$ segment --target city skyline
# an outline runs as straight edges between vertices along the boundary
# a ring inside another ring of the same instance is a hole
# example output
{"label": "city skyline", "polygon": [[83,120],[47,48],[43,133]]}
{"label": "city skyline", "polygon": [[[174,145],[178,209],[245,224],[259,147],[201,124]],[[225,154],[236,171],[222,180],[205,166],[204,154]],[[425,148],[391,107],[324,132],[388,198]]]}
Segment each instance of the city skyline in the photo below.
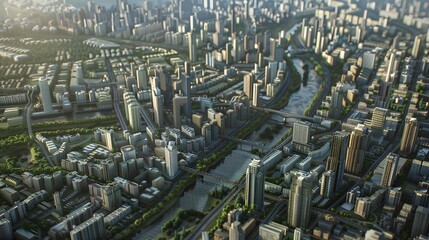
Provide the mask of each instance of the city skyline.
{"label": "city skyline", "polygon": [[0,2],[0,239],[169,239],[237,239],[279,240],[288,239],[429,239],[429,229],[429,81],[429,2],[425,0],[375,1],[259,0],[113,0],[21,0]]}

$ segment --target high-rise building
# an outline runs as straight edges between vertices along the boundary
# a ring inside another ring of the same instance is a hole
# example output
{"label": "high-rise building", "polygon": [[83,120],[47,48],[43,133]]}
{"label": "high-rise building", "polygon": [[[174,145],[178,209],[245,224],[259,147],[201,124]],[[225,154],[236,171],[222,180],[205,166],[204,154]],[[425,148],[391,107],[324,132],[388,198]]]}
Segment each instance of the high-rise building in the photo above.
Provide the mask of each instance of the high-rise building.
{"label": "high-rise building", "polygon": [[148,78],[146,68],[144,66],[140,66],[138,70],[136,71],[137,83],[138,89],[143,90],[147,90],[148,88]]}
{"label": "high-rise building", "polygon": [[362,124],[358,124],[351,134],[349,144],[347,150],[345,172],[352,174],[357,175],[362,171],[364,160],[365,155],[367,148],[369,136],[369,132],[367,127]]}
{"label": "high-rise building", "polygon": [[429,232],[429,208],[418,206],[416,210],[416,214],[415,215],[413,224],[410,237],[412,238],[421,235],[428,236]]}
{"label": "high-rise building", "polygon": [[309,149],[309,144],[311,139],[310,132],[311,128],[311,124],[309,122],[299,121],[294,123],[293,128],[292,142],[294,150],[303,153],[307,153]]}
{"label": "high-rise building", "polygon": [[61,216],[65,215],[64,214],[63,206],[60,194],[59,192],[55,192],[53,195],[54,199],[54,203],[57,211],[60,215]]}
{"label": "high-rise building", "polygon": [[293,173],[292,178],[292,182],[290,190],[288,209],[288,217],[287,221],[290,226],[295,227],[307,227],[309,220],[310,211],[312,198],[312,192],[314,184],[314,177],[310,173],[302,171],[298,171]]}
{"label": "high-rise building", "polygon": [[188,99],[186,96],[178,96],[176,95],[173,99],[173,117],[174,127],[180,130],[182,121],[181,120],[181,116],[183,116],[181,113],[181,106],[185,105],[186,106]]}
{"label": "high-rise building", "polygon": [[336,172],[335,172],[331,170],[327,170],[329,171],[325,171],[322,175],[322,178],[320,191],[320,195],[324,197],[325,198],[332,198],[330,197],[334,196],[335,190],[335,180]]}
{"label": "high-rise building", "polygon": [[396,174],[399,158],[399,156],[397,154],[391,153],[385,158],[385,164],[381,180],[380,185],[383,187],[391,187],[393,184],[396,178]]}
{"label": "high-rise building", "polygon": [[188,33],[188,39],[189,57],[189,61],[191,62],[195,62],[197,60],[196,53],[196,47],[195,36],[192,32],[192,31]]}
{"label": "high-rise building", "polygon": [[417,119],[415,118],[407,118],[406,121],[401,140],[400,151],[407,154],[414,152],[416,148],[418,134],[419,132],[419,124]]}
{"label": "high-rise building", "polygon": [[263,209],[264,205],[264,174],[265,169],[261,160],[254,159],[249,165],[246,172],[246,177],[245,200],[245,206],[253,206],[259,210]]}
{"label": "high-rise building", "polygon": [[113,182],[105,185],[96,184],[98,183],[93,183],[88,185],[90,194],[91,201],[92,205],[98,206],[108,211],[112,211],[119,207],[121,204],[122,199],[120,186],[117,183]]}
{"label": "high-rise building", "polygon": [[11,222],[7,219],[6,218],[2,218],[1,220],[0,218],[0,233],[1,239],[7,240],[11,240],[14,239],[13,234],[12,226]]}
{"label": "high-rise building", "polygon": [[376,107],[373,112],[370,128],[374,136],[379,137],[379,136],[383,136],[385,121],[386,121],[387,109]]}
{"label": "high-rise building", "polygon": [[[191,81],[190,70],[188,71],[187,69],[187,73],[183,74],[181,74],[182,90],[183,95],[186,96],[187,100],[184,107],[184,112],[187,118],[190,119],[192,118],[192,109],[191,86]],[[190,63],[186,62],[185,63],[186,69],[190,68]],[[189,64],[189,68],[188,66]]]}
{"label": "high-rise building", "polygon": [[165,148],[165,159],[166,163],[167,173],[169,177],[173,177],[177,174],[178,170],[178,162],[177,149],[176,145],[174,141],[170,141],[166,147]]}
{"label": "high-rise building", "polygon": [[292,142],[301,144],[305,145],[309,143],[310,141],[310,126],[311,126],[309,122],[299,121],[300,122],[295,122],[293,128],[293,133]]}
{"label": "high-rise building", "polygon": [[301,240],[302,238],[302,230],[299,228],[295,228],[294,233],[293,240]]}
{"label": "high-rise building", "polygon": [[136,152],[134,146],[131,145],[121,146],[121,152],[123,160],[124,161],[128,161],[132,159],[136,159]]}
{"label": "high-rise building", "polygon": [[334,186],[334,190],[337,191],[341,188],[343,181],[344,168],[345,164],[347,151],[347,147],[349,143],[349,134],[343,131],[343,132],[338,131],[333,134],[332,138],[330,155],[328,157],[326,169],[335,172]]}
{"label": "high-rise building", "polygon": [[126,118],[130,124],[131,130],[137,132],[137,131],[141,131],[141,122],[140,109],[140,105],[132,92],[127,92],[123,94],[124,98],[124,105],[126,116]]}
{"label": "high-rise building", "polygon": [[157,127],[162,128],[164,125],[164,116],[163,118],[164,110],[164,98],[159,88],[154,88],[152,92],[152,103],[154,111],[154,115],[155,123],[159,126]]}
{"label": "high-rise building", "polygon": [[331,88],[331,100],[329,110],[329,117],[335,119],[339,119],[341,115],[343,98],[344,94],[342,85],[337,85]]}
{"label": "high-rise building", "polygon": [[421,50],[421,46],[423,45],[423,35],[417,35],[416,37],[415,35],[415,39],[414,41],[412,50],[411,54],[414,58],[418,58],[420,54]]}
{"label": "high-rise building", "polygon": [[259,92],[261,88],[261,84],[257,83],[254,83],[253,86],[253,90],[252,95],[253,93],[252,100],[252,105],[257,107],[259,104]]}
{"label": "high-rise building", "polygon": [[48,82],[46,78],[44,77],[40,77],[39,80],[40,96],[41,102],[42,100],[43,108],[45,113],[51,113],[53,110],[52,106],[52,102],[50,90]]}
{"label": "high-rise building", "polygon": [[70,231],[70,239],[73,240],[82,240],[101,239],[103,238],[105,234],[104,223],[104,219],[103,214],[99,214],[95,213],[94,216],[81,224],[75,227],[74,227],[72,231]]}
{"label": "high-rise building", "polygon": [[244,81],[244,85],[243,90],[247,97],[248,95],[249,100],[251,100],[253,96],[253,91],[252,93],[254,81],[254,75],[253,73],[249,73],[245,75],[243,79]]}
{"label": "high-rise building", "polygon": [[229,231],[229,239],[232,240],[245,240],[245,234],[241,226],[241,223],[238,221],[234,221],[231,225]]}

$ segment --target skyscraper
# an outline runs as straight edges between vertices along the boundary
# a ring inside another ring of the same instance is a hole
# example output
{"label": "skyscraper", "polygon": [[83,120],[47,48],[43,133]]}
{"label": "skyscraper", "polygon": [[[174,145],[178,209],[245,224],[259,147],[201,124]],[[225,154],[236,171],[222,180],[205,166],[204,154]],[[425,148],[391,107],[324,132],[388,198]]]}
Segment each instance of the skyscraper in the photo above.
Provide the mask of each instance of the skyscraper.
{"label": "skyscraper", "polygon": [[57,211],[60,215],[61,216],[65,215],[64,214],[63,206],[60,194],[59,192],[55,192],[53,195],[54,199],[54,203]]}
{"label": "skyscraper", "polygon": [[140,90],[144,90],[148,89],[148,78],[147,74],[146,69],[144,66],[140,66],[138,70],[136,72],[137,81],[137,85]]}
{"label": "skyscraper", "polygon": [[308,225],[312,198],[312,191],[314,184],[314,177],[310,173],[302,171],[298,171],[293,173],[292,180],[290,191],[288,207],[288,217],[287,221],[290,226],[295,227],[307,227],[307,223]]}
{"label": "skyscraper", "polygon": [[253,91],[252,93],[254,80],[254,75],[253,73],[249,73],[245,75],[243,79],[244,83],[244,88],[243,86],[244,93],[248,96],[249,100],[251,100],[253,96]]}
{"label": "skyscraper", "polygon": [[362,124],[358,124],[351,134],[349,144],[347,150],[346,161],[345,172],[352,174],[357,175],[362,171],[365,154],[367,147],[369,135],[368,128]]}
{"label": "skyscraper", "polygon": [[229,239],[232,240],[245,240],[245,234],[243,230],[239,221],[234,221],[231,225],[229,231]]}
{"label": "skyscraper", "polygon": [[126,118],[130,124],[131,130],[136,132],[141,130],[141,122],[140,109],[140,105],[137,101],[133,93],[129,92],[125,92],[123,96],[124,96],[124,105],[126,116]]}
{"label": "skyscraper", "polygon": [[195,62],[197,57],[196,56],[196,46],[195,37],[191,30],[188,34],[188,39],[189,57],[189,61],[194,62]]}
{"label": "skyscraper", "polygon": [[423,206],[418,206],[416,210],[416,214],[415,215],[413,224],[410,237],[412,238],[421,235],[425,235],[426,237],[429,233],[429,208],[421,207]]}
{"label": "skyscraper", "polygon": [[416,148],[417,139],[419,130],[419,124],[417,119],[415,118],[407,118],[406,121],[401,140],[400,151],[405,153],[408,154],[413,152]]}
{"label": "skyscraper", "polygon": [[381,180],[380,185],[383,187],[391,187],[393,184],[396,178],[396,174],[399,157],[397,154],[391,153],[386,157],[385,162],[386,160],[385,164]]}
{"label": "skyscraper", "polygon": [[156,88],[153,89],[152,94],[152,103],[154,111],[154,117],[155,121],[159,128],[162,128],[164,125],[164,121],[163,117],[164,111],[164,98],[162,94],[161,93],[160,89],[156,87]]}
{"label": "skyscraper", "polygon": [[307,153],[310,148],[309,147],[310,140],[311,138],[310,133],[311,125],[309,122],[299,121],[294,123],[293,127],[293,131],[292,142],[294,150],[303,153]]}
{"label": "skyscraper", "polygon": [[322,175],[321,182],[320,195],[324,197],[325,198],[330,198],[334,195],[335,191],[335,180],[336,172],[335,172],[331,170],[327,170],[329,171],[325,171]]}
{"label": "skyscraper", "polygon": [[178,129],[180,129],[181,125],[181,117],[182,115],[180,110],[182,105],[184,105],[186,106],[188,99],[187,97],[183,96],[178,96],[176,95],[173,99],[173,117],[174,127]]}
{"label": "skyscraper", "polygon": [[343,181],[344,168],[346,157],[347,151],[347,147],[349,143],[349,134],[343,131],[343,132],[338,131],[333,134],[332,138],[331,147],[331,151],[327,161],[326,169],[335,172],[334,187],[335,191],[337,191],[341,188]]}
{"label": "skyscraper", "polygon": [[376,107],[373,112],[371,123],[370,127],[372,132],[374,136],[379,137],[379,136],[383,136],[384,128],[387,112],[389,110],[382,108]]}
{"label": "skyscraper", "polygon": [[40,96],[41,102],[42,100],[43,108],[45,113],[50,113],[53,111],[52,104],[51,96],[50,91],[49,85],[47,79],[44,77],[40,77],[39,80]]}
{"label": "skyscraper", "polygon": [[261,88],[261,84],[257,83],[254,83],[253,86],[253,90],[252,95],[253,93],[252,100],[252,105],[254,106],[258,106],[259,104],[259,92]]}
{"label": "skyscraper", "polygon": [[167,173],[169,177],[173,177],[177,174],[178,170],[178,162],[177,149],[176,145],[174,141],[170,141],[166,147],[165,148],[165,159],[166,163]]}
{"label": "skyscraper", "polygon": [[411,54],[414,58],[418,58],[420,54],[421,47],[423,43],[423,35],[418,35],[414,37],[416,38],[415,39],[414,41],[412,50]]}
{"label": "skyscraper", "polygon": [[342,85],[338,85],[331,88],[331,100],[329,110],[329,117],[335,119],[339,119],[341,115],[343,98],[343,89]]}
{"label": "skyscraper", "polygon": [[246,177],[245,200],[245,205],[248,206],[254,205],[255,208],[259,210],[263,209],[264,205],[264,168],[263,163],[259,160],[254,159],[249,165],[246,172]]}

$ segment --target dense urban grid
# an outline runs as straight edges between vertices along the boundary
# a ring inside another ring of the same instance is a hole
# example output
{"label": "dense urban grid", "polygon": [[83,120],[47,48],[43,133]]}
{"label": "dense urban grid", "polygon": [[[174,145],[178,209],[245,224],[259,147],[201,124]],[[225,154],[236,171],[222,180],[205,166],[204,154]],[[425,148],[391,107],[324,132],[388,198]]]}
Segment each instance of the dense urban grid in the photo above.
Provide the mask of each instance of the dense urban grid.
{"label": "dense urban grid", "polygon": [[117,0],[113,1],[71,0],[3,0],[0,6],[0,239],[60,239],[83,240],[106,239],[228,239],[233,240],[256,239],[264,240],[303,239],[429,239],[429,58],[429,0]]}

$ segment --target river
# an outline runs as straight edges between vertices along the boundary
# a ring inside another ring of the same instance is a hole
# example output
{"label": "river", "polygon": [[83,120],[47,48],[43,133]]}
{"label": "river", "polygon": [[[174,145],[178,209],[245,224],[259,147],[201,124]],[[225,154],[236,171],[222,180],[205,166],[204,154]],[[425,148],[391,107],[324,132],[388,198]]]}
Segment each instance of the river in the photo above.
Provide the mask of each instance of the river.
{"label": "river", "polygon": [[[208,194],[220,184],[207,180],[198,180],[194,187],[185,192],[173,208],[152,224],[142,230],[134,239],[155,239],[159,236],[161,227],[177,213],[181,209],[194,209],[199,211],[203,211],[209,203],[208,199]],[[250,147],[243,146],[243,148],[238,148],[225,158],[225,159],[217,168],[213,169],[210,173],[215,175],[226,176],[230,179],[237,180],[244,174],[249,163],[255,156],[249,153]],[[314,70],[310,70],[308,82],[306,86],[302,84],[299,90],[292,94],[288,105],[282,109],[282,111],[302,114],[309,105],[319,89],[321,80]],[[271,126],[275,123],[267,122],[259,130],[245,139],[263,144],[267,147],[272,147],[290,129],[287,127],[283,127],[280,133],[276,134],[273,140],[268,142],[258,140],[259,132],[269,126]],[[299,59],[293,59],[294,64],[301,76],[303,75],[303,61]]]}

